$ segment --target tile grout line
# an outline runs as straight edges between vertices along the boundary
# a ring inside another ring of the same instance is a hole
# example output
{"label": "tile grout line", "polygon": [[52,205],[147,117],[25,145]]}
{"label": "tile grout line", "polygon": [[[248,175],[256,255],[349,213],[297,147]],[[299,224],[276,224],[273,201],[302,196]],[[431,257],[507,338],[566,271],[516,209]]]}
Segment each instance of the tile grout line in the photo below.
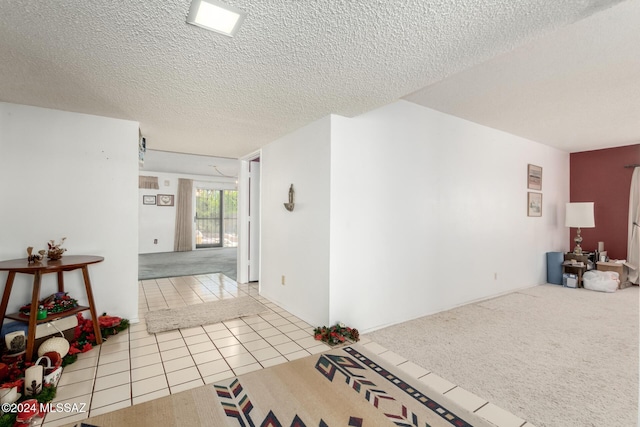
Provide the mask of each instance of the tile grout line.
{"label": "tile grout line", "polygon": [[457,388],[459,387],[457,385],[453,385],[455,386],[450,389],[442,393],[444,395],[448,393]]}
{"label": "tile grout line", "polygon": [[132,360],[131,353],[131,331],[129,328],[128,341],[127,339],[128,344],[129,362],[129,401],[130,405],[128,406],[133,406],[133,369],[131,361]]}
{"label": "tile grout line", "polygon": [[[178,329],[179,332],[182,337],[182,338],[185,343],[185,347],[186,347],[194,367],[195,367],[204,385],[204,378],[201,372],[198,368],[198,365],[195,360],[193,356],[194,356],[185,340],[185,337],[181,329]],[[171,390],[171,386],[169,383],[168,376],[167,378],[167,383],[169,387],[169,390],[170,394],[174,394]],[[180,384],[184,384],[191,381],[188,381]],[[161,358],[162,360],[162,356],[161,354]],[[204,327],[203,330],[204,332]],[[215,343],[214,346],[215,348]],[[164,369],[164,364],[163,367]],[[166,374],[166,369],[165,372]],[[194,381],[196,380],[191,380]]]}
{"label": "tile grout line", "polygon": [[486,402],[478,408],[477,409],[472,412],[475,413],[476,413],[481,409],[490,403],[491,402],[486,401],[488,402]]}

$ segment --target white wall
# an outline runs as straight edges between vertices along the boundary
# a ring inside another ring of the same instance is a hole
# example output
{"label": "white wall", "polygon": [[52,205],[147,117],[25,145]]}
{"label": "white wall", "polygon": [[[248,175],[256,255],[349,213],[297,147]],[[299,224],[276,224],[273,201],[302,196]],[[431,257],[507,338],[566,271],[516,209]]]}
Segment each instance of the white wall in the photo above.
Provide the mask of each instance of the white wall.
{"label": "white wall", "polygon": [[[325,117],[262,148],[261,159],[261,248],[260,291],[262,295],[274,301],[290,312],[313,324],[328,324],[329,255],[330,117]],[[287,211],[283,205],[288,199],[288,190],[292,183],[295,190],[295,208],[293,212]],[[286,285],[280,284],[283,274],[286,278]]]}
{"label": "white wall", "polygon": [[[104,312],[137,321],[138,312],[137,258],[138,174],[137,148],[138,142],[138,122],[127,121],[0,102],[0,231],[0,260],[26,258],[26,247],[45,248],[47,240],[65,238],[66,255],[86,254],[103,256],[106,261],[89,267],[98,314]],[[8,311],[15,312],[22,305],[30,301],[32,277],[18,274],[15,281]],[[65,274],[65,289],[82,304],[87,304],[80,270]],[[55,274],[43,276],[42,297],[55,291]],[[7,272],[0,272],[0,286],[4,289]]]}
{"label": "white wall", "polygon": [[[568,231],[563,224],[563,206],[569,199],[569,154],[534,142],[403,101],[399,101],[353,119],[334,117],[331,126],[331,231],[330,322],[342,321],[366,331],[429,314],[493,295],[546,282],[545,252],[566,250]],[[543,217],[527,217],[527,163],[543,166]]]}
{"label": "white wall", "polygon": [[[139,189],[138,194],[139,216],[139,254],[174,251],[175,221],[176,210],[175,206],[171,207],[152,205],[143,205],[143,195],[169,194],[174,196],[174,206],[177,201],[178,178],[194,179],[194,187],[210,188],[223,190],[228,189],[235,189],[235,179],[229,178],[194,175],[147,171],[139,171],[140,176],[153,176],[158,177],[159,189]],[[188,167],[188,165],[179,165],[175,167]],[[158,243],[154,245],[154,239],[157,239]]]}

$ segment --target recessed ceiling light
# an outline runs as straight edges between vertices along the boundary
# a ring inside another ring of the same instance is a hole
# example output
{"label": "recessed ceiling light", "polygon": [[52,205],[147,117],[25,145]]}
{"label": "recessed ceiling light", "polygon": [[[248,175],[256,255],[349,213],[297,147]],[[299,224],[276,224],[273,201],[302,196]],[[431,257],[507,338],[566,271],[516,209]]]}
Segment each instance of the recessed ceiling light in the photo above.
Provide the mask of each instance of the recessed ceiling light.
{"label": "recessed ceiling light", "polygon": [[216,0],[193,0],[190,9],[187,19],[187,23],[197,26],[231,37],[236,33],[245,17],[246,12],[234,7],[225,4]]}

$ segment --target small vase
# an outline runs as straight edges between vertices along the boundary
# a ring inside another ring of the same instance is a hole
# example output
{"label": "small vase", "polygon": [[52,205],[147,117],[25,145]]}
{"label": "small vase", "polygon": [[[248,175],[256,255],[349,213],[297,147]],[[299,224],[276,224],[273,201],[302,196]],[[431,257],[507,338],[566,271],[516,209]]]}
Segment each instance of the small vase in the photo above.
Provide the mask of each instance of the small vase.
{"label": "small vase", "polygon": [[47,252],[47,256],[49,260],[53,261],[61,259],[64,252],[64,249],[52,249]]}

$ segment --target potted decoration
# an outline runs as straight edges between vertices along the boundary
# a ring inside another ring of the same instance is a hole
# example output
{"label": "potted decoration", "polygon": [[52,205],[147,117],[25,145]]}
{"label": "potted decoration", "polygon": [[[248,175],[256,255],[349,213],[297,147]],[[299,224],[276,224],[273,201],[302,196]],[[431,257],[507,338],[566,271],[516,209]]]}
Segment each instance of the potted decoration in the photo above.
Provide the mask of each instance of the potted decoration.
{"label": "potted decoration", "polygon": [[62,245],[66,239],[66,237],[63,237],[58,244],[54,240],[50,240],[47,245],[48,247],[47,256],[49,260],[59,260],[67,249],[63,248],[62,249]]}
{"label": "potted decoration", "polygon": [[343,344],[346,342],[355,342],[359,341],[359,333],[357,329],[348,327],[343,323],[340,322],[330,327],[323,326],[314,328],[314,338],[330,345],[336,345]]}

